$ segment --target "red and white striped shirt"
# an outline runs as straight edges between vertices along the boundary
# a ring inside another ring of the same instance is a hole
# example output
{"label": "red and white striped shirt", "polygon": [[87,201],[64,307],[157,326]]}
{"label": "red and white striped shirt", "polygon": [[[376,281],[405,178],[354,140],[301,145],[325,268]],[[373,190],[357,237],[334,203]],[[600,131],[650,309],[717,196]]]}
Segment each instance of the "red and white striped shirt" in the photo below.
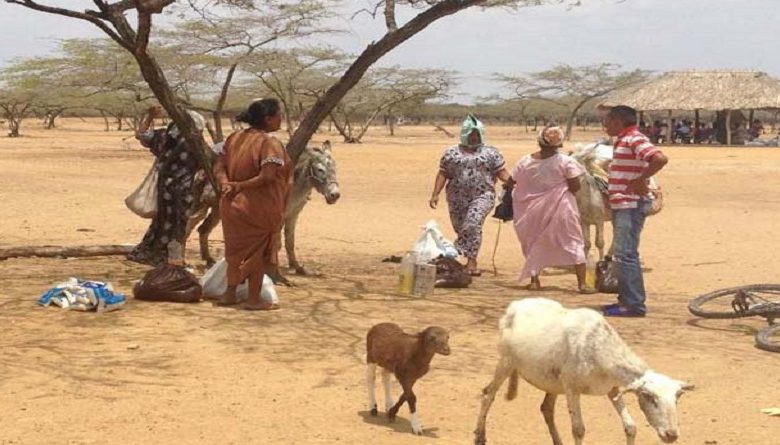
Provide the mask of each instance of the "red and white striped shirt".
{"label": "red and white striped shirt", "polygon": [[638,194],[626,191],[629,181],[639,178],[647,166],[650,159],[661,151],[652,144],[646,136],[639,131],[637,126],[632,126],[625,129],[617,136],[617,140],[614,146],[613,159],[609,168],[608,190],[611,209],[625,209],[636,208],[640,198]]}

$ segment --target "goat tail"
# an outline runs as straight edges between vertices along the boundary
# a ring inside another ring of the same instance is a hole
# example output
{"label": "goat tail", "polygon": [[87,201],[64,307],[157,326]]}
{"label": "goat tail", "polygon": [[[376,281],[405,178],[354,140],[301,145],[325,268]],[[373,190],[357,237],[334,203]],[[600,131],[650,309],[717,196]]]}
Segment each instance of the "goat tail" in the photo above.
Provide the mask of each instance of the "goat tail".
{"label": "goat tail", "polygon": [[514,400],[516,398],[518,390],[518,372],[515,368],[510,375],[509,379],[509,383],[506,395],[505,394],[505,399],[508,401]]}

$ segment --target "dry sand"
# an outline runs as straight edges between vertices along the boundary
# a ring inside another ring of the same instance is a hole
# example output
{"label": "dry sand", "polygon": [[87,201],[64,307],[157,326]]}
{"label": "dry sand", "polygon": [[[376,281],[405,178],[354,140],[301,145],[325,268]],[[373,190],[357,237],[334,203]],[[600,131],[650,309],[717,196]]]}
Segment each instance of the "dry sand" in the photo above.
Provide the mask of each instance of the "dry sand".
{"label": "dry sand", "polygon": [[[304,211],[298,230],[298,256],[321,276],[293,277],[297,287],[279,289],[284,310],[272,313],[249,313],[212,307],[210,303],[187,305],[129,302],[122,311],[104,314],[64,312],[35,306],[35,298],[50,285],[71,276],[109,281],[127,294],[146,268],[116,257],[93,259],[16,259],[0,262],[0,346],[0,444],[86,443],[459,444],[471,443],[481,388],[489,382],[497,355],[495,348],[497,319],[509,301],[530,295],[515,280],[523,259],[510,224],[504,226],[497,255],[498,277],[486,272],[470,289],[441,291],[424,300],[394,295],[397,266],[380,262],[381,258],[408,250],[425,220],[436,218],[451,236],[445,205],[433,212],[426,205],[441,150],[452,141],[427,127],[401,127],[392,139],[376,128],[361,145],[334,144],[343,198],[333,207],[317,195]],[[780,405],[780,356],[754,349],[752,336],[762,320],[695,321],[685,308],[690,298],[713,289],[750,283],[779,281],[780,257],[776,255],[780,209],[780,149],[667,148],[671,162],[660,178],[666,192],[666,209],[648,221],[642,246],[649,297],[649,318],[611,321],[628,343],[657,370],[696,384],[698,389],[680,400],[681,444],[737,444],[768,445],[780,443],[780,419],[761,415],[760,408]],[[120,141],[130,133],[103,133],[99,122],[64,121],[62,129],[43,131],[30,121],[22,139],[0,138],[0,197],[6,217],[0,220],[0,247],[46,244],[62,245],[136,243],[149,222],[133,216],[123,205],[123,198],[141,181],[152,157],[135,144]],[[434,323],[451,329],[452,356],[434,358],[431,373],[415,385],[425,431],[423,438],[411,436],[406,407],[395,424],[366,415],[363,362],[365,331],[379,321],[395,321],[411,331]],[[550,444],[538,407],[543,395],[523,382],[516,402],[497,401],[489,417],[488,436],[491,444]],[[583,401],[587,444],[624,444],[619,420],[606,398],[588,398]],[[542,294],[570,306],[610,303],[611,295],[578,296],[573,275],[544,275]],[[533,149],[530,135],[515,128],[488,128],[491,140],[512,164]],[[631,396],[628,406],[639,424],[638,445],[660,443]],[[481,264],[488,272],[498,226],[493,220],[486,222]],[[572,443],[564,401],[556,414],[566,443]],[[597,132],[579,133],[574,140],[593,141]],[[191,241],[189,260],[202,269]],[[220,250],[221,229],[217,229],[211,247]]]}

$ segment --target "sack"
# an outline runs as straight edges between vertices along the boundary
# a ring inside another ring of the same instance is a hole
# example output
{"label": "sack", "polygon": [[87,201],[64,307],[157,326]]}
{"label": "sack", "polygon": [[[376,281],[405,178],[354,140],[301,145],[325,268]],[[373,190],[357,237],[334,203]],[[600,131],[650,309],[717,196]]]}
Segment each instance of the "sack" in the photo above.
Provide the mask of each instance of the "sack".
{"label": "sack", "polygon": [[616,271],[616,266],[611,257],[609,256],[605,256],[604,260],[598,261],[596,265],[596,288],[599,292],[615,294],[619,293]]}
{"label": "sack", "polygon": [[418,260],[425,262],[440,256],[444,256],[454,258],[458,258],[458,253],[453,243],[446,239],[434,219],[431,220],[422,227],[422,231],[412,249],[417,255]]}
{"label": "sack", "polygon": [[200,301],[202,294],[202,289],[196,277],[181,266],[167,264],[163,264],[147,272],[141,281],[134,286],[133,293],[136,299],[148,301],[163,301],[187,303],[196,302]]}
{"label": "sack", "polygon": [[138,188],[125,199],[126,206],[134,213],[143,218],[153,218],[157,211],[157,197],[158,199],[157,186],[159,173],[156,159],[150,170]]}
{"label": "sack", "polygon": [[[205,297],[217,298],[222,296],[227,290],[227,262],[223,257],[209,269],[200,280],[200,284],[202,288],[202,295]],[[264,300],[273,304],[279,304],[279,299],[273,281],[268,275],[264,275],[261,287],[261,298]],[[242,299],[248,298],[248,283],[244,282],[237,287],[236,292],[237,298]]]}
{"label": "sack", "polygon": [[513,220],[513,211],[512,190],[505,189],[501,197],[501,201],[495,209],[494,214],[491,216],[504,222]]}
{"label": "sack", "polygon": [[435,287],[440,288],[466,288],[471,284],[472,278],[466,267],[461,264],[455,259],[447,257],[440,257],[433,260],[428,264],[436,265],[436,276]]}

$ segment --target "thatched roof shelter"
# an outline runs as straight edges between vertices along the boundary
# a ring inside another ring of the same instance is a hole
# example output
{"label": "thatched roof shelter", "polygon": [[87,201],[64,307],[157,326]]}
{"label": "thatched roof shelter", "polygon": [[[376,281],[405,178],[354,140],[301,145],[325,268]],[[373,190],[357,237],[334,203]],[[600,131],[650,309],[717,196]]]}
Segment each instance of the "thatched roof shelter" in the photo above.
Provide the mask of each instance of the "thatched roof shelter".
{"label": "thatched roof shelter", "polygon": [[599,105],[605,107],[619,105],[628,105],[638,110],[647,111],[678,110],[692,111],[699,110],[736,110],[759,109],[780,109],[780,82],[763,72],[749,71],[685,71],[681,72],[669,72],[640,84],[621,89],[609,95]]}
{"label": "thatched roof shelter", "polygon": [[726,129],[727,134],[726,143],[731,144],[731,110],[755,110],[780,109],[780,82],[763,72],[751,71],[679,71],[666,73],[650,80],[615,91],[604,98],[599,105],[600,109],[620,105],[628,105],[640,111],[668,111],[670,118],[672,110],[697,112],[701,110],[725,111]]}

